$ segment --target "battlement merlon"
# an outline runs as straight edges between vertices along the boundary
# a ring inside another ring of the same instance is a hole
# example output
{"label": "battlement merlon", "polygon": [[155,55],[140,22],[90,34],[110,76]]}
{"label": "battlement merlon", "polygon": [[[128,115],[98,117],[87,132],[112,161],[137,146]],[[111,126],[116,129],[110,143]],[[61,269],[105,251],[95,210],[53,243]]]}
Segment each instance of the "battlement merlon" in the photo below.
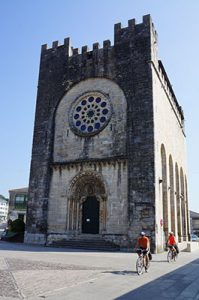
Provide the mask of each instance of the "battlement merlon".
{"label": "battlement merlon", "polygon": [[51,53],[53,49],[54,50],[55,50],[61,47],[62,48],[64,47],[66,50],[66,55],[71,56],[73,52],[72,50],[73,50],[71,46],[71,41],[69,37],[64,39],[64,44],[60,45],[58,41],[53,41],[52,43],[52,47],[50,48],[49,49],[47,44],[42,45],[41,48],[41,54],[45,54],[50,51]]}
{"label": "battlement merlon", "polygon": [[[140,29],[143,30],[149,30],[151,29],[154,36],[155,40],[157,40],[157,34],[156,32],[150,15],[147,15],[143,16],[143,21],[144,22],[136,24],[136,20],[134,19],[128,20],[128,26],[126,27],[122,27],[121,23],[118,23],[114,25],[114,44],[116,44],[124,41],[125,40],[133,38],[133,37],[138,31],[140,35]],[[42,45],[41,50],[41,55],[53,52],[53,50],[59,49],[64,47],[66,49],[65,51],[66,55],[70,56],[79,54],[83,54],[87,53],[89,50],[88,51],[88,46],[83,46],[82,49],[81,53],[80,52],[78,48],[75,48],[71,47],[70,37],[64,40],[64,44],[60,45],[58,41],[53,41],[52,45],[49,49],[47,44]],[[107,49],[107,48],[111,47],[111,43],[109,40],[105,40],[104,42],[103,40],[103,49]],[[93,46],[93,50],[100,50],[99,44],[94,42]]]}
{"label": "battlement merlon", "polygon": [[[60,45],[58,41],[56,41],[52,42],[52,47],[50,48],[49,49],[47,44],[42,45],[41,48],[41,55],[50,54],[52,53],[53,55],[53,50],[66,48],[66,55],[70,56],[77,55],[85,54],[89,52],[90,52],[88,47],[87,45],[83,46],[82,45],[81,53],[79,49],[80,48],[74,48],[72,47],[70,42],[70,38],[66,38],[63,45]],[[103,42],[103,49],[106,49],[111,47],[111,43],[110,40],[106,40],[104,41]],[[97,51],[101,49],[99,43],[97,42],[95,43],[93,43],[93,51]]]}
{"label": "battlement merlon", "polygon": [[150,15],[144,15],[143,18],[143,22],[141,23],[136,24],[136,20],[134,19],[129,20],[128,22],[128,26],[126,27],[122,27],[121,23],[118,23],[114,25],[114,44],[116,44],[124,41],[125,40],[130,39],[137,33],[141,34],[140,33],[142,29],[143,31],[147,29],[148,31],[152,30],[151,31],[154,36],[154,39],[157,40],[157,33],[155,29]]}

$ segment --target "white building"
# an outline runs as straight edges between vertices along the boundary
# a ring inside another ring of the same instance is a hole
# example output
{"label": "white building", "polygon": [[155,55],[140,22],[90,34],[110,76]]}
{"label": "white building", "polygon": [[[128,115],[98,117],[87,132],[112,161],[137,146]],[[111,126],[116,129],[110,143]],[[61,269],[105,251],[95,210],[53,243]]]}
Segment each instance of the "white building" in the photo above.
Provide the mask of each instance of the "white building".
{"label": "white building", "polygon": [[22,188],[9,190],[9,210],[8,217],[13,221],[16,219],[20,219],[26,222],[26,208],[27,202],[28,188],[26,187],[24,188]]}
{"label": "white building", "polygon": [[0,222],[3,221],[7,221],[8,211],[8,200],[3,197],[0,195]]}

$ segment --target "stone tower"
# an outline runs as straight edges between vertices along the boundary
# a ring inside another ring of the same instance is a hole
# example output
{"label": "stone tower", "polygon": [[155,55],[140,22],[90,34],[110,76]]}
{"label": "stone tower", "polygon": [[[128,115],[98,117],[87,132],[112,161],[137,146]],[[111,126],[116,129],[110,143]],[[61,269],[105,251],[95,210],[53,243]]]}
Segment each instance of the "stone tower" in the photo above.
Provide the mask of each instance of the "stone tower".
{"label": "stone tower", "polygon": [[54,41],[51,48],[47,49],[47,45],[42,45],[33,142],[25,241],[30,243],[47,244],[60,239],[70,240],[75,237],[86,236],[108,240],[124,248],[133,246],[140,231],[144,230],[150,237],[154,251],[161,251],[164,247],[165,237],[171,229],[181,242],[188,240],[189,226],[186,167],[186,158],[184,124],[184,118],[182,110],[178,103],[162,63],[157,56],[157,35],[150,17],[148,14],[139,25],[133,20],[129,20],[128,27],[122,28],[120,24],[116,24],[114,30],[114,46],[107,40],[103,42],[103,49],[97,43],[93,44],[93,48],[90,52],[87,46],[83,46],[81,51],[70,46],[70,38],[65,39],[63,46]]}

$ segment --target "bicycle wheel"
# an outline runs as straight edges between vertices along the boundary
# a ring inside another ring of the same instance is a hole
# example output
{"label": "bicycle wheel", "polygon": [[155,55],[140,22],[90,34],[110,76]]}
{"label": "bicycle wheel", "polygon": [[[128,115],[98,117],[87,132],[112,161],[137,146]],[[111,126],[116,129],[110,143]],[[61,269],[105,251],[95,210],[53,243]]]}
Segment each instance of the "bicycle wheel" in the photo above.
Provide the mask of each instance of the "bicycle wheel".
{"label": "bicycle wheel", "polygon": [[146,255],[143,255],[143,270],[144,268],[145,272],[148,272],[149,266],[149,258],[148,260],[148,264],[147,262]]}
{"label": "bicycle wheel", "polygon": [[178,256],[179,255],[175,252],[173,256],[175,262],[177,260]]}
{"label": "bicycle wheel", "polygon": [[143,266],[143,259],[141,255],[140,258],[139,256],[136,262],[136,270],[138,275],[142,274]]}
{"label": "bicycle wheel", "polygon": [[[150,261],[148,259],[148,263],[145,267],[145,270],[147,273],[150,267]],[[146,261],[145,262],[146,264]]]}
{"label": "bicycle wheel", "polygon": [[171,262],[173,257],[172,253],[173,252],[169,250],[167,256],[167,260],[169,264]]}

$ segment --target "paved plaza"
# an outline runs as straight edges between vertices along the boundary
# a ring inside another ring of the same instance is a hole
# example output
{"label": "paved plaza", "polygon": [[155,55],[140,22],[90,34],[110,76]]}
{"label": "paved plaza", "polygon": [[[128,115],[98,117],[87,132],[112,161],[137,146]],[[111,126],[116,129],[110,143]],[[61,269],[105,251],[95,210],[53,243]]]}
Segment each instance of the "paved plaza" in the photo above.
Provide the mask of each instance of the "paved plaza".
{"label": "paved plaza", "polygon": [[49,248],[12,243],[0,241],[0,299],[9,300],[25,299],[32,300],[46,299],[51,300],[75,299],[82,300],[105,300],[116,299],[120,300],[131,299],[135,300],[160,299],[174,299],[178,300],[191,299],[199,299],[199,249],[191,253],[185,252],[181,252],[177,262],[169,263],[166,260],[166,253],[153,255],[149,273],[145,273],[138,277],[135,271],[135,264],[137,256],[135,253],[115,252],[99,252]]}

